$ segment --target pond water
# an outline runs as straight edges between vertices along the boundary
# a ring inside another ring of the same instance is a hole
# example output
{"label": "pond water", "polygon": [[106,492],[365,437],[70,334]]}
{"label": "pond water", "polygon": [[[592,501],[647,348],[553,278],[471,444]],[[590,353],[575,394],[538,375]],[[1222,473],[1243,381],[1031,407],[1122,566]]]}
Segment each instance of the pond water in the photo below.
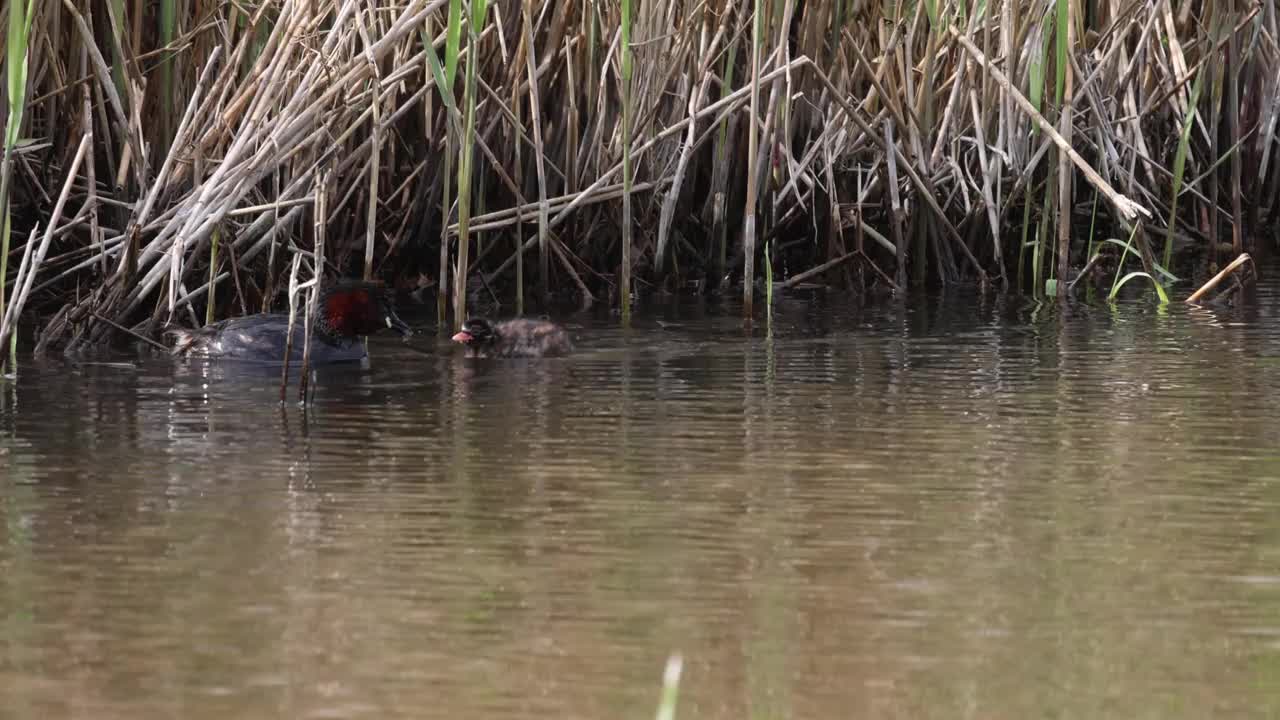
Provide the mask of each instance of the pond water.
{"label": "pond water", "polygon": [[1273,718],[1280,712],[1280,287],[1264,287],[1241,309],[1068,306],[952,294],[861,308],[835,296],[788,296],[777,302],[772,337],[742,331],[732,304],[685,300],[641,309],[627,332],[604,312],[564,316],[580,347],[572,358],[538,361],[467,361],[433,335],[373,340],[371,366],[320,371],[311,408],[279,404],[276,374],[142,357],[115,364],[27,360],[0,413],[0,718],[652,718],[667,656],[683,656],[678,718]]}

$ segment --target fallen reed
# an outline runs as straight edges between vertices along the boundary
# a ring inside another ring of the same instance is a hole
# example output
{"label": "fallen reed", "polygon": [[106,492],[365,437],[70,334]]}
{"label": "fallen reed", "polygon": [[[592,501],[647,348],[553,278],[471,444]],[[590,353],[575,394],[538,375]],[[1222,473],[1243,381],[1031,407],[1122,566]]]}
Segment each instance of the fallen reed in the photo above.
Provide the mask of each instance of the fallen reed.
{"label": "fallen reed", "polygon": [[[166,322],[198,323],[286,303],[292,255],[312,252],[319,227],[327,238],[323,274],[377,277],[401,290],[434,290],[442,328],[465,318],[468,302],[517,308],[513,293],[618,298],[697,287],[738,287],[749,309],[760,268],[786,289],[795,279],[857,289],[971,282],[1038,294],[1065,295],[1088,265],[1090,285],[1108,292],[1135,277],[1175,295],[1249,248],[1277,213],[1278,17],[1255,6],[1120,0],[1082,5],[1061,0],[853,4],[830,0],[690,3],[403,0],[373,5],[342,0],[244,4],[146,5],[138,0],[28,0],[5,5],[5,148],[0,194],[8,218],[0,260],[0,303],[12,303],[16,258],[31,257],[25,312],[46,344],[74,350],[125,336],[115,326],[152,338]],[[314,187],[326,168],[329,207],[317,216]],[[37,222],[50,239],[45,256],[29,251]],[[518,258],[536,247],[539,270],[528,279]],[[83,138],[94,138],[82,163],[72,163]],[[68,187],[64,213],[52,213],[60,187]]]}

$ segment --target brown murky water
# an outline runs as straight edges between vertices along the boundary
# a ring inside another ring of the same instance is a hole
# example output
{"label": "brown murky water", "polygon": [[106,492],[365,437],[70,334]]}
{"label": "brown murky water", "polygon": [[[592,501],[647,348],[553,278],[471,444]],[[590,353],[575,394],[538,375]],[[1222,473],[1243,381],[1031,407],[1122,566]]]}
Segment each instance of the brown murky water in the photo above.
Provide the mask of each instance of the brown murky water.
{"label": "brown murky water", "polygon": [[570,317],[581,351],[558,361],[466,362],[429,338],[375,341],[372,367],[322,371],[311,411],[278,406],[275,375],[147,360],[124,366],[27,362],[0,415],[0,718],[651,718],[667,654],[683,653],[680,718],[1273,718],[1280,711],[1280,297],[1263,291],[1250,309],[1073,308],[937,297],[873,310],[847,310],[837,298],[781,300],[773,339],[743,337],[730,308],[692,303],[642,312],[628,334],[603,317]]}

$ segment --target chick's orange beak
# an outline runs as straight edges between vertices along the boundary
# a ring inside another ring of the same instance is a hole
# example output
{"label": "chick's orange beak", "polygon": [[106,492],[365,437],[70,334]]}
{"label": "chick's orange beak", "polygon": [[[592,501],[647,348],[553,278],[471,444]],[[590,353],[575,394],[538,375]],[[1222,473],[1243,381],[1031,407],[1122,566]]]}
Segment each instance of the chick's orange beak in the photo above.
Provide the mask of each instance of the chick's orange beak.
{"label": "chick's orange beak", "polygon": [[462,343],[466,343],[470,342],[474,337],[468,333],[464,331],[460,331],[451,338],[454,342]]}

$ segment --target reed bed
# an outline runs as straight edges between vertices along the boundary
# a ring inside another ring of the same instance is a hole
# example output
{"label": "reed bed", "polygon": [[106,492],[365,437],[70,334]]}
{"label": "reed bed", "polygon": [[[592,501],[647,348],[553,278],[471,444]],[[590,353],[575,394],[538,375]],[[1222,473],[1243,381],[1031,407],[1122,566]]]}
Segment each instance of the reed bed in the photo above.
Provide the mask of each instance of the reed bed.
{"label": "reed bed", "polygon": [[[1140,273],[1164,293],[1239,256],[1277,212],[1278,20],[1273,6],[1140,0],[868,3],[810,0],[673,2],[504,0],[421,0],[163,4],[160,14],[139,0],[31,0],[6,4],[5,152],[0,196],[5,208],[0,300],[36,322],[40,345],[76,350],[134,333],[153,338],[168,323],[194,324],[286,304],[294,255],[327,274],[371,277],[439,299],[441,326],[461,324],[470,301],[516,307],[531,287],[539,298],[565,293],[626,308],[631,294],[738,286],[749,306],[759,267],[786,288],[803,281],[859,289],[973,282],[1036,294],[1065,295],[1087,265],[1105,291]],[[523,253],[537,250],[536,283],[525,277]],[[322,177],[329,202],[318,218],[315,194]]]}

